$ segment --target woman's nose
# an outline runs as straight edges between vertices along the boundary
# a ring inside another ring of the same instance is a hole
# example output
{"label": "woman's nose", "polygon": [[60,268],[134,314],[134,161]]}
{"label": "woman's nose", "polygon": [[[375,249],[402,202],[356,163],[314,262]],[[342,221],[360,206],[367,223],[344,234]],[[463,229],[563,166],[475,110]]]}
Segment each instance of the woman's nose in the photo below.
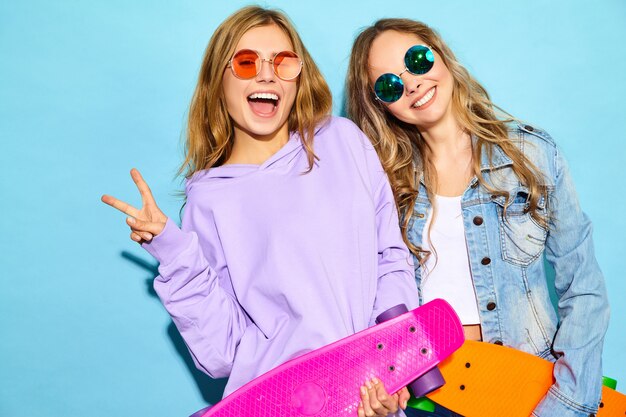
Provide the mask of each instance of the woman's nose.
{"label": "woman's nose", "polygon": [[258,75],[257,76],[257,81],[264,81],[266,82],[275,81],[275,75],[273,67],[273,63],[271,59],[261,59],[261,64],[260,62],[261,67]]}

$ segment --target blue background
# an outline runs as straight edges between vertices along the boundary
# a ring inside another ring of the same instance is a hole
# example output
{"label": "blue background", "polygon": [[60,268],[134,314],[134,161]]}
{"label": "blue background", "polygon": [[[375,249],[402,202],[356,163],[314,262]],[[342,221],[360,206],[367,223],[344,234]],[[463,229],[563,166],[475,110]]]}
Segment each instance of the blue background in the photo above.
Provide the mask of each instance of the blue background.
{"label": "blue background", "polygon": [[[181,182],[174,176],[180,160],[185,120],[204,48],[217,24],[245,2],[153,1],[116,2],[44,1],[0,2],[0,235],[0,416],[184,416],[219,398],[224,381],[214,381],[194,370],[182,342],[151,288],[156,262],[129,239],[123,216],[98,201],[105,192],[139,205],[139,197],[127,172],[134,166],[142,170],[164,212],[178,219]],[[283,8],[292,18],[334,92],[336,115],[341,112],[344,80],[351,43],[358,29],[384,16],[421,19],[438,29],[464,64],[488,88],[495,103],[520,118],[550,131],[569,160],[583,207],[594,221],[597,256],[606,277],[613,312],[604,350],[604,372],[622,381],[617,386],[626,392],[626,338],[625,325],[626,266],[624,168],[626,164],[625,121],[626,73],[626,3],[621,0],[589,1],[404,1],[318,1],[308,2],[277,1],[266,5]]]}

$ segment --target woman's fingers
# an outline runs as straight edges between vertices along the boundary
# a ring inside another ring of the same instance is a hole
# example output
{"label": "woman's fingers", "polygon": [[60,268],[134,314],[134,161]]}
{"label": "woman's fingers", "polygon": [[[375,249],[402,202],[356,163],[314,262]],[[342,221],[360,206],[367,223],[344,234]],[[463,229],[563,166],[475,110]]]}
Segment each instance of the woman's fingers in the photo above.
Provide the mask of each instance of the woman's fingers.
{"label": "woman's fingers", "polygon": [[[390,410],[386,408],[379,397],[378,389],[378,385],[383,385],[375,378],[365,381],[365,386],[362,386],[360,391],[361,397],[361,402],[357,410],[358,416],[371,417],[377,417],[386,416],[389,414]],[[382,392],[382,399],[387,400],[386,392]]]}
{"label": "woman's fingers", "polygon": [[108,205],[115,208],[124,213],[132,217],[139,217],[139,210],[132,206],[126,203],[111,196],[107,195],[103,195],[101,198],[101,201]]}
{"label": "woman's fingers", "polygon": [[398,408],[398,397],[389,394],[385,388],[383,383],[376,378],[372,378],[372,389],[373,393],[370,393],[370,398],[376,400],[372,404],[372,408],[380,415],[385,415],[396,412]]}
{"label": "woman's fingers", "polygon": [[131,230],[130,238],[134,241],[138,243],[150,242],[151,241],[153,237],[150,233],[144,232],[140,232],[135,230]]}
{"label": "woman's fingers", "polygon": [[153,236],[151,233],[145,232],[138,232],[138,233],[142,238],[143,240],[148,242],[152,240]]}
{"label": "woman's fingers", "polygon": [[131,227],[131,239],[139,243],[148,242],[150,241],[163,230],[167,221],[167,217],[160,210],[155,202],[149,187],[137,169],[133,168],[131,171],[131,176],[139,191],[142,197],[143,207],[139,210],[132,206],[114,197],[108,195],[104,195],[100,198],[104,203],[113,207],[129,216],[126,220],[127,224]]}
{"label": "woman's fingers", "polygon": [[[357,411],[360,417],[372,417],[376,415],[372,408],[370,403],[369,390],[367,386],[361,386],[360,390],[361,400],[359,407]],[[365,383],[370,385],[371,387],[371,383],[368,381]]]}
{"label": "woman's fingers", "polygon": [[374,412],[376,416],[386,416],[385,409],[384,405],[382,404],[381,399],[378,394],[377,386],[379,383],[377,379],[373,378],[368,386],[366,383],[368,389],[369,403],[371,408]]}
{"label": "woman's fingers", "polygon": [[144,206],[152,204],[156,205],[156,203],[149,187],[137,169],[133,168],[130,173],[131,173],[131,177],[136,185],[141,195]]}
{"label": "woman's fingers", "polygon": [[153,239],[151,238],[157,235],[162,232],[163,228],[165,227],[165,223],[157,222],[152,222],[140,220],[132,217],[127,217],[126,221],[133,231],[140,232],[146,232],[150,234],[150,238],[145,240]]}
{"label": "woman's fingers", "polygon": [[363,405],[362,401],[360,401],[357,410],[357,416],[360,417],[365,417],[364,408],[363,410]]}
{"label": "woman's fingers", "polygon": [[[386,390],[383,383],[376,378],[366,381],[365,386],[361,386],[361,401],[357,410],[358,417],[382,417],[397,412],[400,399],[400,393],[390,395]],[[401,392],[408,400],[408,392],[405,387]]]}
{"label": "woman's fingers", "polygon": [[139,191],[141,196],[143,205],[142,212],[146,212],[149,220],[164,223],[166,222],[167,218],[163,212],[159,208],[149,187],[137,169],[133,168],[131,171],[131,176]]}
{"label": "woman's fingers", "polygon": [[142,240],[141,236],[137,233],[133,231],[131,231],[130,238],[134,241],[141,244]]}
{"label": "woman's fingers", "polygon": [[410,394],[407,387],[403,387],[400,391],[397,392],[398,400],[398,406],[404,410],[407,408],[408,402],[410,398]]}
{"label": "woman's fingers", "polygon": [[363,403],[362,399],[359,403],[357,410],[357,413],[358,417],[366,417],[363,404]]}

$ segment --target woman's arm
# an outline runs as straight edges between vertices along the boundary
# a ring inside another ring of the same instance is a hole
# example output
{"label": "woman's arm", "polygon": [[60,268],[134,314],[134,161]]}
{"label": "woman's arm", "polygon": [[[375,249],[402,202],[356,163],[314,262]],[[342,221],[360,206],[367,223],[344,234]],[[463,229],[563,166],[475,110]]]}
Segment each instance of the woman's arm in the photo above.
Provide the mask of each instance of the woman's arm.
{"label": "woman's arm", "polygon": [[160,211],[147,185],[137,170],[132,170],[131,175],[141,193],[143,206],[140,210],[110,196],[103,196],[102,201],[130,216],[127,221],[131,229],[131,238],[139,243],[160,262],[159,273],[154,282],[154,288],[185,341],[198,368],[215,378],[229,376],[237,346],[248,323],[246,316],[227,285],[221,285],[219,276],[209,261],[219,247],[216,229],[209,215],[197,206],[194,197],[189,196],[181,230],[175,223]]}
{"label": "woman's arm", "polygon": [[365,135],[359,131],[364,145],[367,164],[373,189],[377,235],[378,255],[378,284],[375,303],[369,325],[373,325],[377,316],[384,311],[403,302],[410,310],[419,306],[418,292],[414,274],[413,258],[402,238],[399,225],[399,217],[393,193],[387,176],[375,150]]}
{"label": "woman's arm", "polygon": [[549,222],[550,228],[546,242],[546,258],[555,268],[555,284],[558,302],[559,327],[553,343],[553,350],[558,357],[554,369],[555,383],[533,414],[539,417],[558,416],[586,417],[596,412],[600,399],[602,368],[601,359],[604,337],[608,325],[609,313],[608,300],[603,276],[595,257],[592,239],[592,226],[588,217],[581,210],[573,183],[565,160],[556,148],[554,158],[556,169],[555,189],[549,201]]}

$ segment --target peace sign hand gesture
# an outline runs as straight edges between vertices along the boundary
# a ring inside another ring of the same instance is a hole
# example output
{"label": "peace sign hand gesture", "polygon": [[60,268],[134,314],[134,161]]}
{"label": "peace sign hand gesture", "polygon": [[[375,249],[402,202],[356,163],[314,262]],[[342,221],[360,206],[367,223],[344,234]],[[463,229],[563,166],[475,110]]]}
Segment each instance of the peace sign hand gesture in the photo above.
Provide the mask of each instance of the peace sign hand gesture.
{"label": "peace sign hand gesture", "polygon": [[104,195],[100,198],[103,202],[130,216],[125,220],[131,229],[131,239],[139,243],[149,242],[155,236],[162,232],[165,226],[168,217],[158,208],[150,189],[137,169],[133,168],[130,173],[132,178],[138,189],[142,198],[142,208],[139,210],[128,204],[109,195]]}

